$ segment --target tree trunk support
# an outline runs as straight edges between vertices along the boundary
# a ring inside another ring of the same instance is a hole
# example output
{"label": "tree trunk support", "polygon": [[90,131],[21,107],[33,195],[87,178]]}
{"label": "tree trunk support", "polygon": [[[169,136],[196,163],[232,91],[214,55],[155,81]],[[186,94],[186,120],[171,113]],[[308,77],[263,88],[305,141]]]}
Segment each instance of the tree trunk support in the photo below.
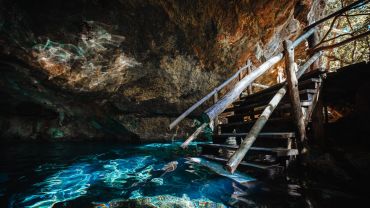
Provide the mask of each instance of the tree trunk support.
{"label": "tree trunk support", "polygon": [[303,145],[306,141],[306,132],[304,118],[302,110],[300,101],[298,85],[298,81],[295,70],[294,57],[294,48],[292,48],[292,42],[288,40],[284,40],[285,57],[285,61],[287,80],[288,91],[289,93],[290,99],[292,106],[292,111],[299,135],[300,142],[298,144],[298,148],[301,154],[305,152]]}

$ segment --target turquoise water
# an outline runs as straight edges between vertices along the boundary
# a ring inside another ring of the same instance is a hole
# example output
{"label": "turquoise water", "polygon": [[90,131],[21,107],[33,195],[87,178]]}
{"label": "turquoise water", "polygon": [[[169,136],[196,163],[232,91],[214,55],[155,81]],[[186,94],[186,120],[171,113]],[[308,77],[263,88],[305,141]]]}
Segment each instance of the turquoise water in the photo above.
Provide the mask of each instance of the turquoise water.
{"label": "turquoise water", "polygon": [[[185,157],[196,155],[196,148],[194,144],[186,151],[179,148],[180,142],[172,144],[153,144],[125,147],[120,145],[92,144],[56,144],[43,147],[35,147],[27,145],[23,148],[13,147],[14,155],[9,155],[15,159],[14,163],[10,166],[1,168],[8,169],[1,173],[2,183],[1,196],[7,199],[6,205],[10,207],[49,207],[65,201],[66,206],[87,207],[99,204],[106,204],[115,199],[132,199],[144,197],[151,197],[161,195],[169,195],[191,200],[198,200],[228,205],[233,189],[231,180],[217,175],[203,167],[188,163]],[[177,169],[171,172],[163,173],[162,168],[170,161],[178,161]],[[19,184],[14,187],[14,183]]]}
{"label": "turquoise water", "polygon": [[[316,179],[304,177],[305,173],[299,173],[298,176],[288,175],[275,179],[267,179],[259,182],[247,189],[239,186],[229,179],[216,174],[205,167],[193,164],[189,164],[185,158],[196,155],[197,151],[194,143],[185,151],[179,148],[180,143],[166,144],[153,144],[130,146],[114,143],[79,143],[31,144],[9,144],[0,146],[0,208],[7,207],[74,207],[78,208],[93,207],[114,207],[117,201],[144,199],[143,197],[161,207],[158,203],[162,201],[179,201],[193,205],[184,207],[330,207],[354,206],[354,202],[359,203],[367,199],[357,195],[354,191],[334,186]],[[178,161],[177,169],[171,172],[165,173],[161,169],[170,161]],[[166,206],[170,207],[182,207],[184,206]]]}

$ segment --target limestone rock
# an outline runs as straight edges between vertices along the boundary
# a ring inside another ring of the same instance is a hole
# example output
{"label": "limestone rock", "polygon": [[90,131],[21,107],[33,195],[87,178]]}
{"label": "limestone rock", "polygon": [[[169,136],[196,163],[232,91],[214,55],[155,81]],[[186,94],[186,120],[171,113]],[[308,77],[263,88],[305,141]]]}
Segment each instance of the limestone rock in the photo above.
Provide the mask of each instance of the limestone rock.
{"label": "limestone rock", "polygon": [[[2,0],[0,4],[0,59],[26,66],[13,71],[8,77],[1,76],[0,85],[4,86],[11,85],[17,77],[24,77],[26,83],[20,81],[17,86],[10,86],[0,89],[0,96],[8,96],[9,100],[2,102],[6,108],[15,108],[27,99],[57,114],[40,120],[49,125],[45,131],[39,131],[38,136],[49,137],[51,128],[59,128],[62,116],[63,135],[59,132],[57,137],[69,139],[80,137],[78,133],[71,129],[78,122],[87,132],[89,128],[96,129],[85,137],[123,137],[121,129],[125,129],[133,134],[132,138],[141,138],[146,141],[157,138],[170,139],[174,133],[165,130],[169,122],[233,74],[250,58],[256,66],[282,49],[281,43],[283,39],[296,37],[307,23],[307,16],[313,4],[312,1],[253,1],[241,0],[237,1],[149,0],[140,0],[88,1],[84,0],[68,1],[61,0],[51,1],[42,0],[26,1]],[[22,134],[10,131],[8,136],[32,137],[31,129],[38,129],[31,121],[26,128],[22,123]],[[275,83],[277,71],[273,69],[271,73],[260,79],[264,82]],[[213,102],[209,101],[193,114],[198,115]],[[36,88],[32,94],[24,94],[24,88],[32,86]],[[130,118],[134,118],[131,123],[137,123],[136,127],[127,122]],[[318,12],[310,12],[311,18]],[[189,127],[186,123],[182,123],[182,127]],[[38,95],[38,99],[29,98]],[[6,121],[6,125],[14,125]],[[24,72],[30,76],[23,76]]]}

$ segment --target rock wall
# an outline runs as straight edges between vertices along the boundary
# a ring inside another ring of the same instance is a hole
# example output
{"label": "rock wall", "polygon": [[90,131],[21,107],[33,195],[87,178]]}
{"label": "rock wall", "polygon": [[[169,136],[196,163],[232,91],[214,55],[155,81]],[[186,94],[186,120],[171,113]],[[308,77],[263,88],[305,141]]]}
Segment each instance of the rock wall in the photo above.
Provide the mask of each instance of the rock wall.
{"label": "rock wall", "polygon": [[[59,140],[109,138],[147,141],[172,138],[174,133],[166,130],[170,121],[232,74],[250,58],[256,66],[282,49],[281,41],[288,38],[292,39],[301,33],[302,29],[308,22],[307,17],[312,6],[317,3],[309,0],[257,1],[248,0],[230,1],[217,0],[213,1],[183,0],[114,0],[110,1],[96,0],[55,1],[41,0],[2,0],[0,4],[0,55],[7,64],[2,66],[4,72],[0,79],[0,95],[5,98],[1,102],[3,112],[0,118],[1,137],[10,138]],[[19,105],[27,111],[39,110],[46,115],[24,115],[18,112]],[[192,122],[189,118],[177,133],[177,137],[184,136]],[[276,71],[272,70],[271,74],[264,77],[265,80],[275,80]]]}

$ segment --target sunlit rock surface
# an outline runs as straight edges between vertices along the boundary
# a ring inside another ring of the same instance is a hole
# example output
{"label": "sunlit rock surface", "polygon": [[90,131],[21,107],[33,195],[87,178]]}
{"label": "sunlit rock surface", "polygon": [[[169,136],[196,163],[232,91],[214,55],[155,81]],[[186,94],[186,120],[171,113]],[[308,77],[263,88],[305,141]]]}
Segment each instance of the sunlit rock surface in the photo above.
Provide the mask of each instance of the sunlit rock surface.
{"label": "sunlit rock surface", "polygon": [[[106,138],[141,140],[160,139],[172,139],[175,133],[165,130],[171,120],[230,76],[250,58],[256,66],[281,50],[281,41],[288,38],[292,39],[301,33],[308,21],[307,17],[314,18],[317,11],[309,13],[314,2],[310,1],[214,1],[174,0],[168,1],[140,0],[88,1],[84,0],[72,1],[56,0],[16,1],[4,0],[0,2],[0,53],[3,60],[12,63],[23,63],[23,67],[7,67],[7,72],[0,79],[0,93],[3,98],[1,104],[6,110],[0,116],[1,136],[7,138],[37,139],[41,138],[59,140]],[[271,74],[259,79],[263,82],[270,84],[275,83],[277,70],[272,70]],[[19,113],[19,107],[27,113],[36,111],[42,113],[41,117],[33,113],[29,116]],[[176,133],[175,137],[185,136],[186,127]],[[182,126],[190,126],[192,122],[189,118]]]}

